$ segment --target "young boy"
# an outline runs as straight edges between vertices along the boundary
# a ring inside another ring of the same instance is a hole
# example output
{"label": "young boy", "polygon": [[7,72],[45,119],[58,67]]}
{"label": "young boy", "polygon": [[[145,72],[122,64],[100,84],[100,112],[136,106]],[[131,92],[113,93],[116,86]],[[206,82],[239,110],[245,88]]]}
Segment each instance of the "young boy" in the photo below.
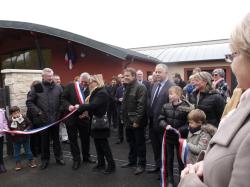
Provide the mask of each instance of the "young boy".
{"label": "young boy", "polygon": [[[37,166],[34,160],[33,161],[33,156],[30,147],[30,140],[28,135],[20,135],[12,133],[12,139],[14,147],[14,152],[16,162],[16,166],[15,170],[18,171],[22,169],[20,158],[20,150],[22,145],[23,145],[26,155],[26,156],[29,161],[29,165],[32,169],[33,168]],[[11,107],[10,112],[11,117],[9,125],[10,130],[14,130],[23,131],[30,129],[32,125],[28,118],[22,115],[20,111],[20,108],[16,106],[12,106],[14,107]]]}
{"label": "young boy", "polygon": [[185,101],[184,102],[181,98],[183,93],[182,89],[178,86],[172,86],[169,90],[169,103],[164,104],[161,113],[159,117],[159,126],[165,129],[166,128],[167,129],[166,134],[166,153],[167,161],[166,165],[167,171],[167,176],[168,186],[174,186],[173,168],[174,156],[174,149],[176,149],[177,155],[177,159],[179,166],[179,173],[184,167],[184,165],[181,160],[178,153],[179,145],[179,136],[176,131],[173,130],[173,128],[177,130],[181,134],[182,138],[186,138],[188,133],[187,118],[188,112],[192,110],[192,108],[190,104]]}
{"label": "young boy", "polygon": [[[2,173],[6,172],[6,170],[3,159],[3,146],[4,138],[3,133],[0,132],[0,173]],[[4,110],[0,108],[0,130],[7,130],[9,129],[7,124],[7,120],[5,114],[5,110]]]}
{"label": "young boy", "polygon": [[206,124],[206,117],[205,113],[201,110],[200,109],[196,109],[191,111],[188,115],[189,128],[189,132],[187,140],[188,148],[189,148],[188,159],[188,163],[190,164],[194,164],[197,160],[199,154],[202,150],[206,150],[207,147],[210,140],[215,133],[217,129],[217,128],[212,125],[208,124]]}

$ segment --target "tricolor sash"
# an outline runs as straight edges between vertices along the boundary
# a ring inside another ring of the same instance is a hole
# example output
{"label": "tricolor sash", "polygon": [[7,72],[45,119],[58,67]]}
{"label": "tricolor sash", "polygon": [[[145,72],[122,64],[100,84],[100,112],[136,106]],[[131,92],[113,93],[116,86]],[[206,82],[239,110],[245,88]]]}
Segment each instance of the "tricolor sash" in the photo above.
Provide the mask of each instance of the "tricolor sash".
{"label": "tricolor sash", "polygon": [[84,104],[85,102],[85,97],[81,90],[79,82],[77,82],[79,81],[75,82],[74,89],[75,87],[75,91],[79,102],[79,104]]}
{"label": "tricolor sash", "polygon": [[166,177],[167,179],[166,174],[167,171],[166,166],[167,155],[166,152],[166,134],[167,130],[173,130],[178,136],[179,138],[179,149],[178,154],[179,152],[179,157],[180,157],[184,165],[186,165],[187,158],[188,154],[188,147],[186,141],[186,139],[181,138],[179,131],[172,127],[168,129],[167,129],[167,126],[164,131],[164,133],[162,143],[162,150],[161,157],[162,161],[161,168],[161,187],[166,187],[167,184]]}

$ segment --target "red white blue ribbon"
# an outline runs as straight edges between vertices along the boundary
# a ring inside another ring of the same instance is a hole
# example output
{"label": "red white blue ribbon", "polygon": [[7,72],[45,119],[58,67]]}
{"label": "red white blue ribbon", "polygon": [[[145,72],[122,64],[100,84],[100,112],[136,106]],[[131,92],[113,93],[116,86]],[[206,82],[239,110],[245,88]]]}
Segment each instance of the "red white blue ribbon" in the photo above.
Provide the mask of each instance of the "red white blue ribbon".
{"label": "red white blue ribbon", "polygon": [[6,133],[17,134],[21,134],[26,135],[33,134],[39,132],[40,132],[47,129],[52,126],[57,124],[68,118],[70,116],[78,110],[76,109],[75,109],[68,114],[62,118],[58,120],[57,121],[52,123],[39,128],[34,129],[25,131],[11,130],[4,130],[0,129],[0,133],[2,132]]}
{"label": "red white blue ribbon", "polygon": [[166,150],[166,132],[169,130],[172,130],[178,135],[179,139],[179,155],[184,165],[186,165],[187,158],[188,152],[188,147],[186,141],[186,139],[181,138],[179,131],[172,127],[168,128],[166,127],[164,131],[164,133],[162,143],[162,147],[161,158],[162,162],[161,167],[161,187],[166,187],[167,183],[167,179],[166,174],[167,176],[166,171],[167,173],[166,164],[167,157]]}
{"label": "red white blue ribbon", "polygon": [[84,104],[85,100],[85,99],[80,88],[80,85],[78,81],[74,83],[76,84],[74,85],[76,94],[77,94],[77,98],[78,98],[80,104]]}

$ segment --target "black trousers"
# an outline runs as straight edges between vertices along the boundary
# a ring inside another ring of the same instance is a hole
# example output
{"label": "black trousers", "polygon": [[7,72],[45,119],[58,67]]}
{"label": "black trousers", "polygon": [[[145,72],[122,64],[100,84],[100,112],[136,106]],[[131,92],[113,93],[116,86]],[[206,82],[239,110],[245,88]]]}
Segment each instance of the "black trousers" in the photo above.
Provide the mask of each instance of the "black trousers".
{"label": "black trousers", "polygon": [[55,125],[46,130],[41,132],[41,160],[47,160],[47,162],[50,158],[50,139],[54,140],[53,141],[53,150],[55,157],[55,159],[62,159],[62,152],[60,143],[59,138],[59,125]]}
{"label": "black trousers", "polygon": [[30,145],[33,156],[35,156],[35,157],[39,154],[41,153],[41,137],[40,133],[34,133],[36,134],[31,134],[30,137]]}
{"label": "black trousers", "polygon": [[160,168],[161,166],[161,154],[162,144],[163,132],[157,129],[153,128],[153,120],[151,117],[150,119],[149,134],[151,141],[154,154],[154,158],[156,167]]}
{"label": "black trousers", "polygon": [[0,137],[0,164],[3,164],[3,147],[4,137],[2,137],[4,136]]}
{"label": "black trousers", "polygon": [[[89,153],[90,147],[90,121],[88,120],[82,120],[77,117],[75,117],[66,122],[66,125],[68,136],[70,143],[71,152],[74,161],[78,161],[81,160],[81,153],[82,151],[82,159],[85,160],[89,159],[90,155]],[[80,150],[78,142],[78,134],[79,134],[81,145],[81,151]]]}
{"label": "black trousers", "polygon": [[140,166],[145,167],[146,163],[146,150],[145,137],[144,128],[126,128],[126,138],[129,145],[129,152],[128,159],[130,163],[137,164]]}
{"label": "black trousers", "polygon": [[107,138],[100,139],[94,138],[94,141],[96,149],[97,155],[98,165],[105,165],[105,157],[106,159],[106,160],[108,164],[108,168],[114,168],[115,166],[115,164],[109,143]]}
{"label": "black trousers", "polygon": [[110,127],[112,126],[113,128],[117,128],[117,110],[116,105],[117,104],[114,103],[110,104],[107,112],[108,122],[109,120]]}
{"label": "black trousers", "polygon": [[180,173],[184,168],[184,164],[182,162],[180,157],[178,153],[179,148],[179,144],[178,142],[174,143],[172,143],[166,142],[166,150],[167,164],[166,162],[167,166],[166,165],[167,169],[168,182],[174,183],[173,169],[174,165],[173,167],[174,161],[174,150],[176,150],[177,159],[179,168],[179,175]]}
{"label": "black trousers", "polygon": [[117,117],[118,131],[118,137],[120,141],[123,141],[124,139],[124,125],[121,119],[121,114],[122,116],[121,111],[121,105],[117,105]]}

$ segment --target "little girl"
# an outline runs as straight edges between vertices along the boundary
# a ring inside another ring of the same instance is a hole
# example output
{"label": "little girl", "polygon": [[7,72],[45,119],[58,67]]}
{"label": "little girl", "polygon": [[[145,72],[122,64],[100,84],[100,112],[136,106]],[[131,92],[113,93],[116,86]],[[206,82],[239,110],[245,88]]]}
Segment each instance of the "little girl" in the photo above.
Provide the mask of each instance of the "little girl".
{"label": "little girl", "polygon": [[[29,160],[29,165],[32,169],[33,168],[37,167],[30,148],[30,139],[28,135],[26,135],[12,134],[12,139],[15,152],[16,167],[15,170],[18,171],[22,169],[20,157],[20,152],[21,146],[23,146],[28,160]],[[13,106],[12,108],[11,106],[10,113],[11,117],[9,125],[10,130],[14,131],[16,130],[20,131],[24,131],[29,129],[33,126],[32,125],[30,121],[27,117],[22,115],[19,107],[15,106]]]}
{"label": "little girl", "polygon": [[[6,170],[3,160],[3,147],[4,137],[2,132],[0,132],[0,173],[2,173],[6,172]],[[5,112],[3,109],[0,109],[0,131],[3,130],[8,130],[7,119],[6,121]]]}

